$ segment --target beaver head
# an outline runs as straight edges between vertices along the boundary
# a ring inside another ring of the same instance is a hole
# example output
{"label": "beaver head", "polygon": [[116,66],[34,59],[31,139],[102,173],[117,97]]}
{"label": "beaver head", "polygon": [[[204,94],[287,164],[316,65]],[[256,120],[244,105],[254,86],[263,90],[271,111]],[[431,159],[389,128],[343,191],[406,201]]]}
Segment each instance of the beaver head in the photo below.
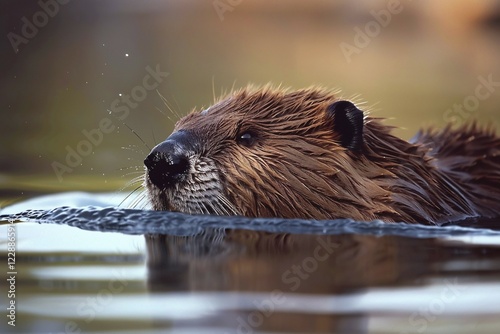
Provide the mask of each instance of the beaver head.
{"label": "beaver head", "polygon": [[[147,168],[144,182],[150,202],[155,210],[168,210],[196,214],[241,215],[252,217],[270,217],[323,219],[350,218],[367,221],[375,220],[417,222],[439,222],[478,214],[479,209],[465,194],[475,192],[483,199],[485,194],[468,188],[450,176],[467,174],[461,171],[453,171],[443,165],[456,158],[437,159],[439,154],[455,154],[465,141],[451,142],[438,151],[427,143],[407,142],[390,134],[391,127],[384,125],[377,119],[368,117],[351,102],[337,99],[332,93],[318,89],[308,89],[291,92],[266,88],[256,90],[244,89],[234,93],[207,109],[195,111],[178,121],[172,134],[163,142],[155,146],[144,162]],[[481,135],[461,129],[461,138]],[[476,166],[478,157],[487,155],[482,153],[470,159]],[[487,137],[485,141],[498,143],[498,139]],[[451,130],[445,130],[444,137],[452,136]]]}
{"label": "beaver head", "polygon": [[389,176],[390,172],[377,167],[364,157],[366,139],[364,133],[365,123],[369,121],[353,103],[336,99],[333,94],[319,89],[309,89],[292,92],[263,89],[256,90],[244,89],[233,94],[205,110],[192,112],[177,123],[172,134],[163,142],[157,145],[145,160],[146,170],[145,182],[150,202],[155,210],[168,210],[204,214],[239,215],[254,217],[336,218],[375,219],[378,213],[395,211],[385,204],[390,194],[376,182],[377,178]]}

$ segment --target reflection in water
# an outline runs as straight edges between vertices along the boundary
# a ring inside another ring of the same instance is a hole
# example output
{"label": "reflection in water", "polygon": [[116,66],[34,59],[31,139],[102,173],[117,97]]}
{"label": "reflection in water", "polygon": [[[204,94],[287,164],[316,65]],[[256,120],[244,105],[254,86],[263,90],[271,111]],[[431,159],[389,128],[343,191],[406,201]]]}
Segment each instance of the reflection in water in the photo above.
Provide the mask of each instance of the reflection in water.
{"label": "reflection in water", "polygon": [[[157,293],[171,291],[233,291],[257,293],[264,293],[264,297],[256,299],[252,309],[241,308],[224,316],[226,323],[229,327],[251,328],[258,327],[263,331],[326,332],[341,332],[349,328],[349,332],[365,332],[367,314],[348,311],[357,303],[367,289],[377,287],[420,286],[434,277],[447,278],[452,282],[461,276],[454,270],[446,270],[447,266],[459,252],[463,262],[461,270],[466,278],[470,274],[475,262],[488,253],[488,258],[498,264],[492,271],[498,277],[500,258],[500,249],[491,249],[443,245],[439,239],[419,239],[390,236],[375,237],[368,235],[297,235],[238,230],[210,230],[201,235],[190,237],[158,235],[146,235],[148,254],[148,284],[150,290]],[[338,302],[343,304],[331,308],[344,310],[336,314],[320,312],[321,306],[313,304],[322,300],[311,299],[309,304],[301,305],[291,313],[286,304],[292,294],[339,296]],[[355,296],[343,300],[342,296]]]}
{"label": "reflection in water", "polygon": [[[279,288],[283,291],[306,293],[330,293],[343,292],[356,288],[394,283],[406,277],[426,273],[426,270],[414,264],[427,262],[426,255],[413,252],[402,253],[399,248],[402,242],[407,247],[411,240],[388,237],[375,238],[371,236],[353,235],[333,235],[325,236],[274,234],[262,232],[237,230],[229,231],[226,236],[223,231],[213,231],[202,236],[190,237],[180,237],[160,235],[147,235],[149,280],[151,288],[157,292],[171,289],[194,290],[232,290],[236,288],[253,291],[269,291],[273,288]],[[167,276],[175,273],[170,282],[177,281],[174,287],[163,284]],[[206,280],[207,276],[219,278],[214,280]],[[431,239],[426,239],[426,243],[431,243]]]}

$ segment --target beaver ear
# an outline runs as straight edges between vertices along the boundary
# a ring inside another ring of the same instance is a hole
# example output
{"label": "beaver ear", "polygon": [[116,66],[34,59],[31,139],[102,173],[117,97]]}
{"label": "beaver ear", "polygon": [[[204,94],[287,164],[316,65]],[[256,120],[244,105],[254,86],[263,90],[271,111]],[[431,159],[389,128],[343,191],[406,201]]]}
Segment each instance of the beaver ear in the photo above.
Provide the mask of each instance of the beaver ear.
{"label": "beaver ear", "polygon": [[330,105],[327,110],[327,114],[333,119],[334,129],[340,136],[341,145],[353,151],[359,151],[361,148],[363,140],[362,136],[363,132],[363,112],[357,108],[354,104],[348,101],[337,101]]}

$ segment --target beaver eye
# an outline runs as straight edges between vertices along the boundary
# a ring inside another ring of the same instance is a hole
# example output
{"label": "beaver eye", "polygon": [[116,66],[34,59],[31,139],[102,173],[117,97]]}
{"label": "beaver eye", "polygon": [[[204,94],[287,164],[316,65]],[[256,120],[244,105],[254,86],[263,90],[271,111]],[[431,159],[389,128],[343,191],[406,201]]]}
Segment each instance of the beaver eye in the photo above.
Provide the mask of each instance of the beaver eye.
{"label": "beaver eye", "polygon": [[244,132],[239,135],[238,134],[237,140],[238,144],[240,144],[244,146],[249,147],[253,146],[256,142],[256,137],[254,133],[250,132],[246,131],[248,132]]}

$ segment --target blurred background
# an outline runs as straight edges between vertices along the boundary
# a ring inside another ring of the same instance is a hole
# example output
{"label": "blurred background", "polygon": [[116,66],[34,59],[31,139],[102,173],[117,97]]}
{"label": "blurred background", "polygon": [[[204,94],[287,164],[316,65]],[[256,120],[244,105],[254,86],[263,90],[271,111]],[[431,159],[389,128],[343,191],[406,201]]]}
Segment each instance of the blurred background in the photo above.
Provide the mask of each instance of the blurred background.
{"label": "blurred background", "polygon": [[37,194],[68,190],[105,191],[120,189],[143,169],[142,162],[151,147],[168,136],[176,119],[195,108],[211,105],[215,96],[250,83],[261,85],[268,83],[296,89],[316,85],[340,91],[339,96],[357,101],[374,116],[390,118],[387,122],[398,127],[394,132],[407,140],[422,126],[442,126],[450,121],[457,125],[474,118],[498,126],[500,117],[500,0],[383,1],[379,0],[337,1],[315,0],[213,0],[207,1],[181,0],[84,0],[1,0],[0,12],[3,35],[0,44],[0,108],[2,115],[0,126],[0,204]]}

